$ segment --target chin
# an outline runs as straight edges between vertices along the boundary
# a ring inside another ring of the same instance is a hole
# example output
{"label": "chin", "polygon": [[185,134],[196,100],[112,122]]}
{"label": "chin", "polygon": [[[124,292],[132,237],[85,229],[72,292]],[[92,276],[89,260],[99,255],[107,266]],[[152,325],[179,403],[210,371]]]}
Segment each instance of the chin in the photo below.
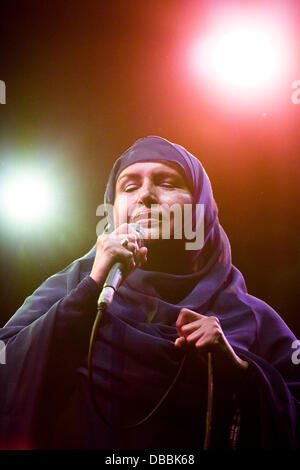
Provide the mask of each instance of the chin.
{"label": "chin", "polygon": [[146,243],[152,242],[153,243],[158,242],[162,242],[167,243],[174,242],[174,237],[171,233],[169,238],[163,237],[160,229],[159,231],[155,230],[155,231],[150,229],[149,230],[145,230],[145,239]]}
{"label": "chin", "polygon": [[170,240],[174,238],[174,230],[172,226],[170,226],[170,234],[169,238],[163,237],[163,228],[162,224],[153,224],[152,227],[150,222],[145,220],[141,220],[143,221],[138,221],[138,224],[140,224],[143,230],[145,240],[154,242],[159,240],[162,241],[166,241]]}

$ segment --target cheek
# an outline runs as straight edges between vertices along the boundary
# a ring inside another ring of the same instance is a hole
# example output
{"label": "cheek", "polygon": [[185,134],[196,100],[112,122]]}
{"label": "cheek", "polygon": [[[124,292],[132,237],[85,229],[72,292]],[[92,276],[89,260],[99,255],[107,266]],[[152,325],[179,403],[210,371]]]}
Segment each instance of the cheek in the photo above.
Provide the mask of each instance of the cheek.
{"label": "cheek", "polygon": [[170,215],[170,219],[171,227],[184,227],[184,216],[185,212],[184,209],[184,205],[192,204],[192,196],[188,193],[184,193],[180,192],[175,194],[171,193],[164,194],[164,198],[161,198],[161,202],[162,202],[171,208],[175,204],[180,205],[181,209],[179,213],[178,210],[171,211]]}
{"label": "cheek", "polygon": [[160,199],[161,203],[164,203],[171,207],[174,204],[178,204],[183,207],[185,203],[186,204],[192,204],[192,196],[188,193],[181,193],[167,192],[169,193],[164,192],[161,196]]}

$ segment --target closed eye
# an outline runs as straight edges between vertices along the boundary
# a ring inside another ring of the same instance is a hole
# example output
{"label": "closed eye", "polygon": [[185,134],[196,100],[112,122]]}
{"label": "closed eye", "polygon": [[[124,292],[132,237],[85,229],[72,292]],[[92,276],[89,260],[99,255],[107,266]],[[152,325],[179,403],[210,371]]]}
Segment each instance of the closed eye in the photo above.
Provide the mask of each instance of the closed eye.
{"label": "closed eye", "polygon": [[137,189],[138,187],[138,186],[134,184],[130,184],[130,185],[125,186],[124,191],[127,192],[131,192]]}

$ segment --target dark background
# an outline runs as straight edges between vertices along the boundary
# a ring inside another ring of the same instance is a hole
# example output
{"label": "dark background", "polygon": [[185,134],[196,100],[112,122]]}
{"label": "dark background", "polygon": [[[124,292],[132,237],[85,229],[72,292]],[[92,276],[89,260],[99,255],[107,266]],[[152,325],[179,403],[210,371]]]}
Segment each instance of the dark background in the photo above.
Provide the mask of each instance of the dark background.
{"label": "dark background", "polygon": [[186,59],[191,43],[199,36],[212,8],[219,8],[222,2],[214,1],[129,0],[95,1],[11,1],[0,2],[1,45],[0,78],[7,83],[6,105],[0,105],[0,172],[4,172],[8,161],[20,168],[29,164],[41,165],[58,187],[59,204],[55,220],[32,229],[8,225],[1,220],[1,325],[5,323],[22,303],[42,281],[88,251],[96,240],[96,207],[102,202],[107,177],[115,159],[138,138],[148,135],[159,135],[184,146],[201,160],[211,180],[220,215],[220,220],[231,241],[233,262],[244,275],[250,293],[268,302],[282,317],[299,339],[300,322],[298,290],[299,257],[298,242],[299,226],[298,222],[300,107],[291,103],[291,82],[300,78],[299,24],[300,18],[297,2],[226,2],[241,9],[247,4],[253,9],[270,8],[281,3],[289,12],[291,47],[294,60],[280,89],[260,101],[249,110],[236,107],[229,95],[220,109],[210,98],[205,85],[191,75]]}

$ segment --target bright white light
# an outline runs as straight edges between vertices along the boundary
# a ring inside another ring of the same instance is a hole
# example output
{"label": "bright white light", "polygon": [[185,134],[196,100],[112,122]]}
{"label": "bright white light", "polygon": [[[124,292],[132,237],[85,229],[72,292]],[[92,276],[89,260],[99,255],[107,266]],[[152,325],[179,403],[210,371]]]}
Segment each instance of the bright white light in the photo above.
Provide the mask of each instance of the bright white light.
{"label": "bright white light", "polygon": [[276,46],[276,41],[272,38],[264,31],[259,31],[248,28],[240,27],[233,31],[225,31],[218,37],[207,43],[205,51],[207,62],[210,63],[211,73],[215,76],[222,77],[223,80],[236,86],[256,86],[272,78],[276,72],[280,70],[278,53],[281,49]]}
{"label": "bright white light", "polygon": [[35,174],[21,174],[17,175],[13,175],[7,180],[2,182],[1,193],[1,208],[2,210],[8,218],[17,220],[26,224],[35,221],[40,221],[49,217],[53,209],[54,196],[46,180],[41,175]]}
{"label": "bright white light", "polygon": [[273,85],[274,81],[280,80],[286,71],[289,53],[287,39],[283,33],[282,24],[251,17],[249,18],[240,16],[238,17],[221,19],[213,25],[193,49],[191,57],[193,67],[199,75],[206,78],[213,86],[217,85],[225,90],[231,88],[237,90],[259,91]]}

